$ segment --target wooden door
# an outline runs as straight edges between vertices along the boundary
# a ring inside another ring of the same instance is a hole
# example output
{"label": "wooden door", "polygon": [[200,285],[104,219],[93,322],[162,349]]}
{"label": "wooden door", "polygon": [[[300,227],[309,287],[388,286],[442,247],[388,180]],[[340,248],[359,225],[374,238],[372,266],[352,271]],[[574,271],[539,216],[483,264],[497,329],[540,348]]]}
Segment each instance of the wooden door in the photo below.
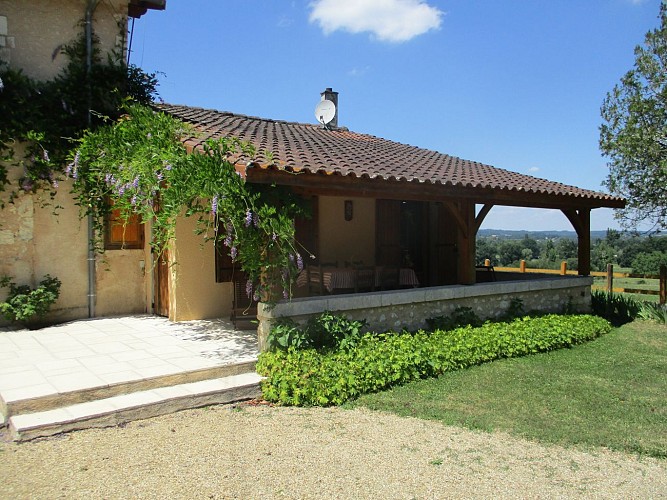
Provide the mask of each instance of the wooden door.
{"label": "wooden door", "polygon": [[457,235],[457,229],[455,221],[448,208],[443,203],[432,203],[430,209],[430,257],[429,261],[430,267],[429,278],[429,284],[433,286],[453,284],[457,283],[458,278],[457,265],[458,260]]}
{"label": "wooden door", "polygon": [[160,316],[169,317],[169,275],[170,271],[169,266],[169,262],[167,250],[166,250],[156,259],[158,259],[155,265],[154,278],[154,313]]}

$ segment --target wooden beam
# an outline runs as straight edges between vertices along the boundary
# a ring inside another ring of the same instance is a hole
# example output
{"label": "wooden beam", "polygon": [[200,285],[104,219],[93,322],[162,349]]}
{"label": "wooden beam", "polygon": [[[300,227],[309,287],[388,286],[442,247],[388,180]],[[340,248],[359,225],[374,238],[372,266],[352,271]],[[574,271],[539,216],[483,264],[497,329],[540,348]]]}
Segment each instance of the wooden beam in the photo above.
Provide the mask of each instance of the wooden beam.
{"label": "wooden beam", "polygon": [[495,205],[486,202],[482,208],[475,218],[475,226],[474,230],[476,235],[483,222],[485,218],[493,207]]}
{"label": "wooden beam", "polygon": [[578,239],[578,274],[585,276],[590,275],[590,209],[586,208],[582,208],[578,210],[573,209],[563,210],[562,211],[568,219],[577,233]]}
{"label": "wooden beam", "polygon": [[623,201],[593,199],[589,198],[512,190],[501,190],[489,188],[426,183],[402,180],[383,180],[334,174],[324,174],[298,173],[255,167],[247,169],[247,181],[253,183],[278,184],[311,189],[321,195],[371,197],[382,199],[389,199],[427,201],[442,201],[446,199],[465,199],[478,204],[486,204],[525,207],[559,209],[596,208],[602,207],[619,208],[624,206]]}
{"label": "wooden beam", "polygon": [[458,231],[466,237],[470,234],[470,228],[464,214],[461,210],[459,203],[452,201],[443,201],[442,204],[447,207],[447,208],[453,217],[458,227]]}

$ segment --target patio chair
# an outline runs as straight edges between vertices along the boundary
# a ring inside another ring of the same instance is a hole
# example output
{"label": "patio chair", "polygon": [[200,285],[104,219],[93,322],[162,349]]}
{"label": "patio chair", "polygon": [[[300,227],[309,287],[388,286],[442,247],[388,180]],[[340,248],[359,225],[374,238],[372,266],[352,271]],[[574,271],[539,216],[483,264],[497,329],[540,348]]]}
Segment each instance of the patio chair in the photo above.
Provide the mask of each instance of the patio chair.
{"label": "patio chair", "polygon": [[310,264],[306,266],[306,270],[308,293],[309,296],[313,294],[324,295],[324,285],[323,276],[322,265],[312,265]]}
{"label": "patio chair", "polygon": [[377,287],[381,290],[388,290],[395,289],[399,288],[399,277],[400,271],[398,267],[390,266],[382,266],[377,269]]}
{"label": "patio chair", "polygon": [[252,298],[247,295],[246,291],[247,275],[243,273],[235,273],[233,280],[233,302],[231,314],[231,319],[236,329],[243,329],[252,328],[257,315],[257,305],[253,302]]}
{"label": "patio chair", "polygon": [[355,268],[355,278],[354,282],[355,286],[354,290],[356,294],[360,291],[375,291],[376,274],[374,267],[366,267],[360,266]]}

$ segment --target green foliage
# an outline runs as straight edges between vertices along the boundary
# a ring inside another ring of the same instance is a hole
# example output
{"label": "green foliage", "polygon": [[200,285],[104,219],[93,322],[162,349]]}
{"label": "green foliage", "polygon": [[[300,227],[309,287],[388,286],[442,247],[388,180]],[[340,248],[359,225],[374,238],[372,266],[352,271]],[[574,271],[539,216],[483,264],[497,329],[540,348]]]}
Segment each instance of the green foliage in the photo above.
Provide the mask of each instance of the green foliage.
{"label": "green foliage", "polygon": [[663,324],[667,324],[667,305],[663,304],[654,303],[648,302],[644,302],[640,304],[640,309],[638,315],[639,318],[646,320],[652,321]]}
{"label": "green foliage", "polygon": [[603,319],[588,315],[574,316],[549,315],[538,318],[522,318],[509,323],[489,323],[477,328],[468,327],[445,331],[406,333],[366,334],[361,336],[353,349],[339,349],[320,352],[314,349],[300,350],[292,348],[261,353],[257,365],[257,372],[266,377],[262,384],[263,398],[286,405],[324,405],[339,404],[365,393],[373,392],[421,378],[433,377],[452,371],[506,357],[513,357],[567,347],[593,339],[610,331],[610,324]]}
{"label": "green foliage", "polygon": [[[21,166],[25,174],[12,189],[9,200],[23,192],[35,193],[46,189],[53,198],[58,185],[58,179],[72,144],[71,140],[80,137],[84,130],[96,128],[104,122],[104,117],[118,117],[121,103],[128,97],[140,103],[149,104],[156,95],[157,80],[154,74],[147,74],[135,66],[125,64],[122,52],[109,54],[104,61],[100,54],[98,39],[93,37],[92,64],[88,70],[86,61],[86,40],[82,29],[81,35],[73,41],[64,45],[61,51],[68,61],[65,67],[52,81],[37,81],[26,76],[20,71],[0,62],[0,115],[2,119],[0,130],[0,190],[4,190],[8,184],[6,163]],[[17,142],[25,143],[27,151],[24,158],[15,158],[14,149]]]}
{"label": "green foliage", "polygon": [[102,230],[105,218],[111,207],[119,210],[121,219],[127,220],[134,214],[139,214],[144,221],[153,220],[152,246],[158,254],[174,243],[176,219],[183,215],[197,217],[197,232],[205,238],[224,242],[232,258],[250,278],[245,291],[255,300],[274,301],[276,292],[287,298],[291,293],[291,285],[304,264],[294,241],[294,218],[305,213],[302,200],[285,188],[247,184],[235,168],[233,161],[239,158],[251,159],[254,155],[253,147],[234,138],[207,139],[196,153],[188,154],[182,142],[184,135],[194,133],[181,122],[161,112],[141,105],[132,104],[126,107],[127,113],[114,122],[84,135],[65,172],[74,180],[74,193],[83,212],[93,216],[97,231],[96,249],[103,251]]}
{"label": "green foliage", "polygon": [[463,306],[457,308],[448,316],[438,316],[425,319],[428,330],[441,330],[446,331],[465,326],[480,326],[483,322],[476,314],[471,307]]}
{"label": "green foliage", "polygon": [[667,253],[658,251],[654,251],[650,253],[642,252],[638,254],[632,262],[632,267],[633,273],[640,274],[651,274],[655,275],[659,274],[661,265],[667,266]]}
{"label": "green foliage", "polygon": [[641,309],[641,303],[629,297],[619,294],[611,293],[603,291],[593,290],[591,294],[591,305],[593,314],[597,315],[610,321],[615,325],[621,325],[632,321],[637,318]]}
{"label": "green foliage", "polygon": [[0,287],[9,287],[9,293],[5,302],[0,303],[0,311],[7,320],[19,322],[29,321],[35,318],[41,318],[49,311],[52,304],[56,301],[59,296],[61,284],[60,280],[47,274],[39,284],[39,286],[34,289],[27,285],[16,285],[7,275],[0,280]]}
{"label": "green foliage", "polygon": [[364,329],[367,325],[366,321],[351,320],[342,315],[337,315],[329,311],[325,311],[319,315],[309,319],[304,328],[300,328],[295,322],[289,319],[280,319],[272,327],[267,340],[270,349],[315,349],[319,350],[336,349],[348,349],[353,348],[361,337]]}
{"label": "green foliage", "polygon": [[600,149],[609,159],[610,172],[605,183],[611,193],[627,197],[627,208],[616,213],[626,227],[635,227],[640,223],[650,222],[656,230],[667,229],[667,98],[667,3],[662,2],[660,9],[660,27],[646,34],[644,45],[635,47],[635,67],[625,74],[618,85],[606,96],[601,109],[603,123],[600,128]]}

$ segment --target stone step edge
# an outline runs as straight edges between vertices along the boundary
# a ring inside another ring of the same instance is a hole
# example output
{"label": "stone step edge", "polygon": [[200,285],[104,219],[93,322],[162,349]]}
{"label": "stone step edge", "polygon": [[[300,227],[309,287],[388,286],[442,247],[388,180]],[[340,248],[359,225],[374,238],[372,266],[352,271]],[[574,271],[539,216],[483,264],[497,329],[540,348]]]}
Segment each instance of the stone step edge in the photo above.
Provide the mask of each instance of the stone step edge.
{"label": "stone step edge", "polygon": [[112,397],[118,395],[187,383],[230,376],[254,371],[257,359],[253,359],[245,362],[227,364],[189,371],[184,371],[153,377],[105,385],[25,399],[10,401],[4,401],[0,396],[0,422],[7,421],[10,417],[22,414],[39,412],[91,401]]}
{"label": "stone step edge", "polygon": [[10,436],[16,441],[23,441],[78,430],[96,427],[110,427],[131,421],[154,417],[188,409],[217,404],[222,404],[261,397],[259,384],[263,377],[253,372],[219,378],[163,387],[87,402],[36,413],[12,416],[8,419]]}

